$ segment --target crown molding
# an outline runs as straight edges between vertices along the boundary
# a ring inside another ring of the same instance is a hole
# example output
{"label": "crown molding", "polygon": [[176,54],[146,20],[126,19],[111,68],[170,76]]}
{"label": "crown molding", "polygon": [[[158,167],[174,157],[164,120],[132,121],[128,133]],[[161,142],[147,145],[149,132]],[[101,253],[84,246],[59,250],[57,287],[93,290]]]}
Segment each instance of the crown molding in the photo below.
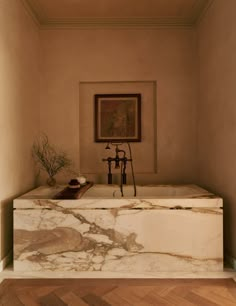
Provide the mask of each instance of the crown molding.
{"label": "crown molding", "polygon": [[200,12],[198,14],[197,19],[195,16],[195,25],[198,25],[206,14],[210,7],[212,6],[213,2],[215,2],[215,0],[208,0],[206,5],[200,8]]}
{"label": "crown molding", "polygon": [[34,21],[35,21],[37,25],[41,26],[44,22],[46,20],[44,11],[43,10],[40,6],[37,1],[33,0],[21,0],[21,1],[28,12],[32,17]]}
{"label": "crown molding", "polygon": [[51,19],[44,22],[41,26],[42,29],[57,28],[83,28],[81,29],[90,28],[147,28],[170,27],[191,27],[192,25],[191,20],[184,18],[85,18],[67,19],[63,19]]}
{"label": "crown molding", "polygon": [[36,13],[27,0],[21,0],[21,2],[23,5],[26,11],[31,17],[35,24],[39,27],[40,27],[40,24],[39,19],[36,14]]}
{"label": "crown molding", "polygon": [[180,17],[155,17],[157,18],[149,17],[144,18],[140,17],[131,17],[123,18],[124,17],[117,18],[109,17],[100,18],[96,17],[86,18],[88,17],[80,18],[47,18],[45,13],[39,5],[36,0],[21,0],[29,13],[30,13],[34,20],[40,28],[45,30],[50,29],[66,29],[70,28],[87,29],[111,29],[116,28],[125,29],[156,28],[163,27],[184,28],[188,28],[192,27],[197,24],[199,19],[206,11],[210,6],[214,0],[207,0],[207,2],[204,0],[196,0],[193,6],[193,13],[190,18]]}

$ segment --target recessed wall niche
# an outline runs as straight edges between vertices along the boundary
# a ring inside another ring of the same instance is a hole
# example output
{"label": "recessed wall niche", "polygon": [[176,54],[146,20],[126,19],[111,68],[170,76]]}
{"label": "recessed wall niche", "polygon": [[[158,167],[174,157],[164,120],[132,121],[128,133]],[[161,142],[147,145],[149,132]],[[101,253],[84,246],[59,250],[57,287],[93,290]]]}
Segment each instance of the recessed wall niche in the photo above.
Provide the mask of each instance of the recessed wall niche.
{"label": "recessed wall niche", "polygon": [[[98,180],[104,176],[102,175],[107,173],[107,167],[106,163],[102,161],[102,158],[113,157],[115,147],[111,146],[111,150],[105,150],[106,143],[97,143],[94,139],[94,94],[116,94],[141,93],[141,121],[142,137],[141,142],[137,142],[131,143],[134,169],[136,174],[155,174],[157,171],[157,158],[156,123],[156,81],[125,81],[123,82],[80,82],[79,85],[79,163],[79,170],[85,174],[98,174]],[[112,169],[113,173],[119,173],[119,170]],[[130,167],[128,164],[127,168],[127,172],[130,172]],[[128,155],[128,148],[123,147]]]}

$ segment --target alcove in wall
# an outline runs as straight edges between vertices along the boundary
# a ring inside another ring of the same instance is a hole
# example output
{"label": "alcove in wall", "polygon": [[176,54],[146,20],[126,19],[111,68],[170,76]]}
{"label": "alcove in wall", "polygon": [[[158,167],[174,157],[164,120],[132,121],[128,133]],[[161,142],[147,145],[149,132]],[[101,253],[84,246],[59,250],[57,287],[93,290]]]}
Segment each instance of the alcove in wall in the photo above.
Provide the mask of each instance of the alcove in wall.
{"label": "alcove in wall", "polygon": [[[138,174],[155,174],[157,171],[157,162],[156,111],[156,81],[121,81],[107,82],[79,82],[79,89],[79,153],[79,168],[82,173],[96,176],[96,181],[103,181],[107,170],[106,163],[102,162],[102,158],[106,158],[114,155],[114,151],[109,150],[105,150],[106,143],[99,143],[94,141],[94,94],[129,94],[137,93],[141,94],[141,131],[142,133],[141,142],[135,142],[131,144],[132,148],[133,160],[135,168],[135,172]],[[129,171],[129,166],[127,170]]]}

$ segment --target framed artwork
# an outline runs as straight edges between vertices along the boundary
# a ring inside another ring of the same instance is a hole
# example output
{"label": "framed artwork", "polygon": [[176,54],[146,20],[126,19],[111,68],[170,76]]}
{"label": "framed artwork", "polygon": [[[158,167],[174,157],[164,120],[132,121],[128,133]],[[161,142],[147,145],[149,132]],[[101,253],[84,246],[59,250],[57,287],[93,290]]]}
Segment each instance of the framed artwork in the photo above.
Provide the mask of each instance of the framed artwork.
{"label": "framed artwork", "polygon": [[95,142],[141,142],[141,94],[96,94],[94,102],[95,102]]}

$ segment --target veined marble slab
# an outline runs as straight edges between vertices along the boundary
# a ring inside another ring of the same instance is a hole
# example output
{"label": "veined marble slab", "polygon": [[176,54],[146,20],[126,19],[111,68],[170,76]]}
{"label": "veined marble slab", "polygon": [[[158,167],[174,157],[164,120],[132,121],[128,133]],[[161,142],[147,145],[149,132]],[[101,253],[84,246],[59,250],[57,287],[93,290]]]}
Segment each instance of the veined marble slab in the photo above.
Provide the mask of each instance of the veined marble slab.
{"label": "veined marble slab", "polygon": [[163,209],[167,208],[178,209],[184,208],[189,209],[194,208],[221,208],[223,205],[223,199],[195,185],[159,185],[137,186],[137,197],[133,197],[133,186],[129,185],[124,185],[124,197],[120,197],[120,189],[118,185],[110,185],[96,184],[88,190],[86,192],[81,199],[73,200],[53,200],[53,197],[66,187],[64,186],[59,186],[51,188],[46,186],[42,186],[18,198],[14,202],[14,208],[19,209],[39,208],[44,207],[50,207],[51,204],[62,207],[69,208],[91,209],[108,208],[121,208],[130,209],[135,208],[158,209]]}
{"label": "veined marble slab", "polygon": [[[40,192],[46,194],[45,188],[40,188],[14,201],[14,271],[67,271],[100,272],[109,274],[114,272],[125,273],[152,273],[170,271],[185,271],[189,272],[200,271],[223,271],[223,222],[222,199],[206,192],[209,198],[191,198],[191,193],[188,198],[139,199],[123,198],[95,198],[96,189],[92,198],[91,194],[79,200],[52,200],[41,197]],[[203,201],[202,205],[198,205],[199,201]],[[97,188],[104,188],[104,186],[97,186]],[[183,209],[178,210],[180,204]],[[200,193],[204,193],[201,188]],[[29,198],[33,195],[33,199]]]}
{"label": "veined marble slab", "polygon": [[[198,198],[217,198],[217,196],[200,187],[196,185],[190,184],[185,185],[137,185],[137,192],[136,197],[139,198]],[[83,198],[120,198],[120,186],[112,184],[111,185],[103,184],[94,184],[83,196]],[[51,199],[58,193],[64,189],[67,186],[57,185],[55,187],[41,186],[35,189],[30,191],[18,198],[19,199]],[[134,189],[132,185],[123,185],[124,195],[125,198],[133,198],[134,193]]]}

